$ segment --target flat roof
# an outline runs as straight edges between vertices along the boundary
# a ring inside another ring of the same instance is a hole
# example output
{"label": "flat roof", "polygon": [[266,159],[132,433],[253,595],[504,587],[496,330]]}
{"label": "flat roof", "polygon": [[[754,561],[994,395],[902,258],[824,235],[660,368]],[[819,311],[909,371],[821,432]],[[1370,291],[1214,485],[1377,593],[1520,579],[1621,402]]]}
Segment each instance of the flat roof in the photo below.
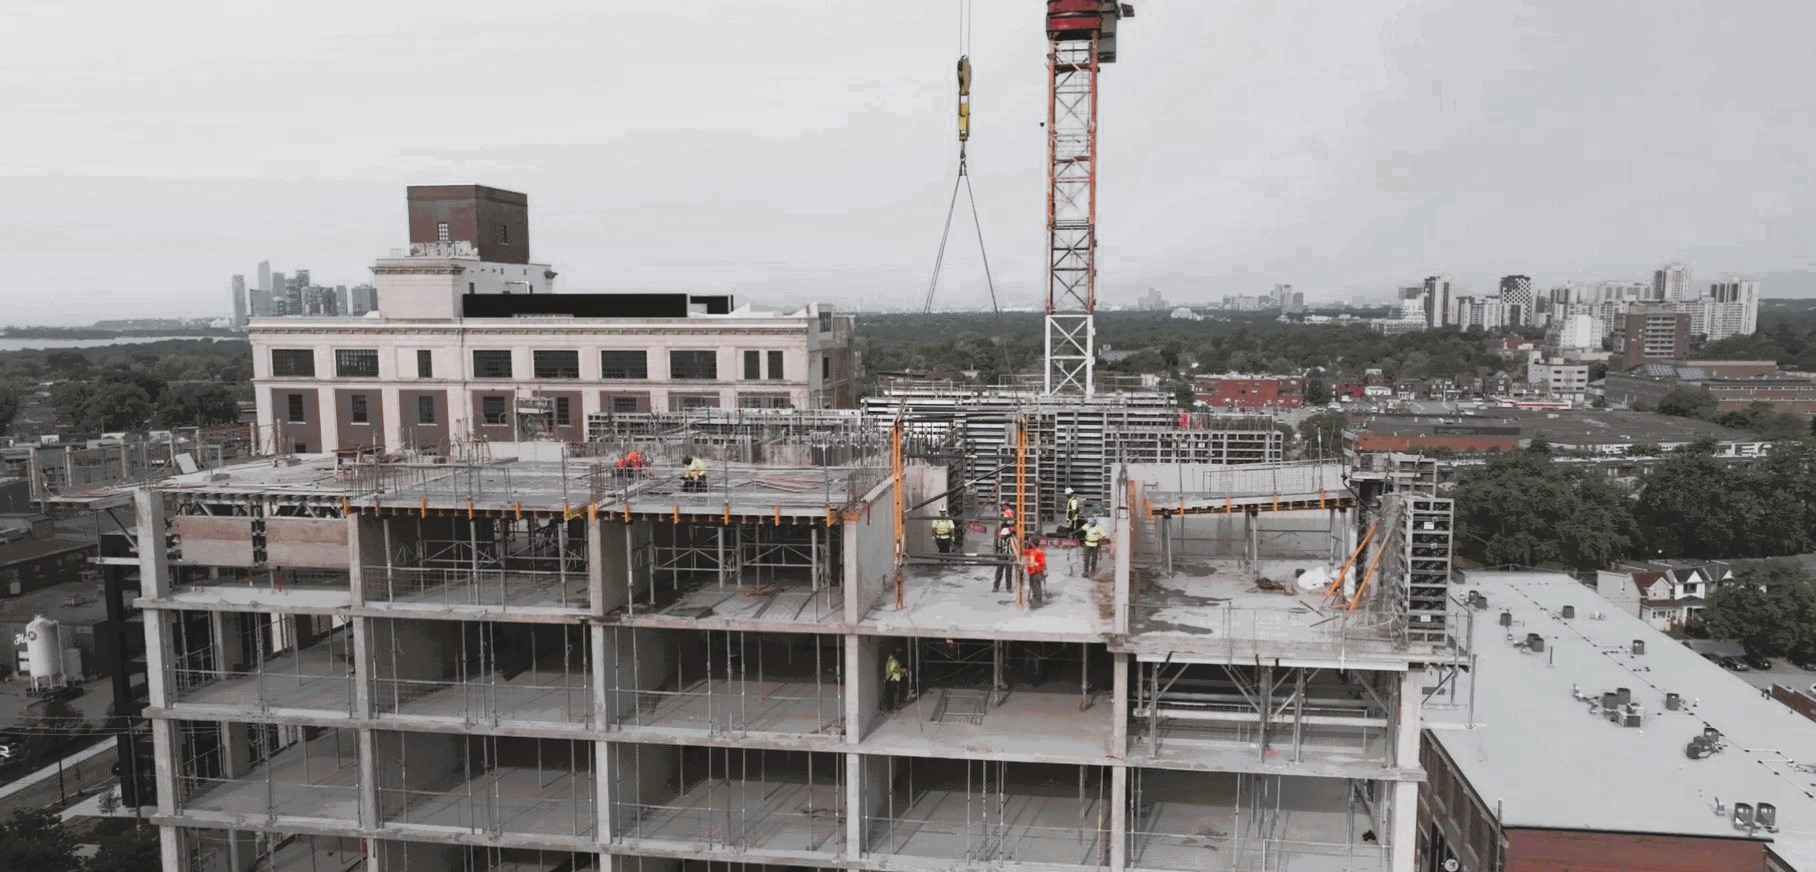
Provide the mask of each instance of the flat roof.
{"label": "flat roof", "polygon": [[[1465,778],[1506,827],[1644,833],[1727,838],[1747,837],[1730,822],[1734,802],[1775,804],[1780,832],[1754,834],[1796,869],[1816,870],[1816,721],[1809,720],[1605,600],[1592,589],[1561,573],[1469,572],[1457,592],[1482,591],[1489,603],[1475,622],[1472,717],[1469,708],[1426,710],[1427,736],[1443,748]],[[1600,694],[1626,687],[1643,710],[1641,727],[1618,726],[1599,714]],[[1727,748],[1707,758],[1689,760],[1685,746],[1707,726],[1721,730]],[[1531,632],[1545,638],[1543,653],[1514,646]],[[1680,694],[1682,709],[1666,710],[1666,692]],[[1645,642],[1645,654],[1630,653],[1635,639]],[[1498,624],[1503,609],[1511,614],[1511,628]],[[1561,617],[1565,605],[1575,606],[1575,618]]]}
{"label": "flat roof", "polygon": [[[611,475],[609,462],[597,459],[547,460],[504,460],[479,463],[389,463],[356,465],[341,478],[330,455],[307,455],[280,461],[268,460],[172,477],[156,485],[167,493],[231,500],[238,497],[285,496],[307,501],[347,501],[353,508],[414,507],[425,503],[433,509],[464,509],[470,499],[477,510],[513,510],[519,503],[525,511],[578,510],[594,502],[601,514],[707,514],[820,517],[828,507],[841,508],[861,501],[888,476],[885,468],[864,466],[801,467],[710,461],[705,491],[683,490],[678,467],[652,467],[650,476],[627,484]],[[596,469],[605,470],[600,481],[594,482]]]}
{"label": "flat roof", "polygon": [[1657,443],[1662,442],[1685,442],[1704,437],[1733,442],[1760,441],[1744,431],[1701,420],[1636,411],[1581,409],[1494,409],[1485,414],[1413,415],[1373,415],[1355,427],[1358,431],[1394,435],[1507,435],[1516,431],[1523,440],[1538,438],[1560,445]]}

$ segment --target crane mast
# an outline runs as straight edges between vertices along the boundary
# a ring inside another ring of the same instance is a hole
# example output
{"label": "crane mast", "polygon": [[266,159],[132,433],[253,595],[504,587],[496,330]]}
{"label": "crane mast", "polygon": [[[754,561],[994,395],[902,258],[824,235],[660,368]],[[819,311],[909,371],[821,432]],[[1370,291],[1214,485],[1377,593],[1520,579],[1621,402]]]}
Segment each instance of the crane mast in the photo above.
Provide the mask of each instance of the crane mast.
{"label": "crane mast", "polygon": [[1046,27],[1050,43],[1048,138],[1049,194],[1047,216],[1049,243],[1048,293],[1046,302],[1044,395],[1094,393],[1095,248],[1098,82],[1101,65],[1115,61],[1116,27],[1120,19],[1134,16],[1133,6],[1108,0],[1046,0]]}

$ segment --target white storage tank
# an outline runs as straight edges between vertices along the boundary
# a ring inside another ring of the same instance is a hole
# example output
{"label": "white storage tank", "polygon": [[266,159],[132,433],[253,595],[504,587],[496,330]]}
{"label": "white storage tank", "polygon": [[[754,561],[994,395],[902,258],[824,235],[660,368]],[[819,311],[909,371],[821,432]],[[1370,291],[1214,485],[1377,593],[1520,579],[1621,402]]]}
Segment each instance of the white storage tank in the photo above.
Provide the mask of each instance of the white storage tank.
{"label": "white storage tank", "polygon": [[33,687],[44,687],[60,685],[63,680],[63,650],[58,622],[39,614],[26,627],[25,640],[30,680]]}

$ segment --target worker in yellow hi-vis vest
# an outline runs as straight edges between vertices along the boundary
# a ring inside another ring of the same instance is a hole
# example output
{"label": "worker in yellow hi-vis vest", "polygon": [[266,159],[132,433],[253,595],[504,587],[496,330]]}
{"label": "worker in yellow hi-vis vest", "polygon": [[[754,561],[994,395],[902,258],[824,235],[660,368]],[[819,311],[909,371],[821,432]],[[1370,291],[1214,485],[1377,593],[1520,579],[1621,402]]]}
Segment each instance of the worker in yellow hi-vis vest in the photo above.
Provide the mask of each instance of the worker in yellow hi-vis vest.
{"label": "worker in yellow hi-vis vest", "polygon": [[1096,571],[1102,544],[1107,537],[1107,533],[1103,528],[1099,520],[1094,519],[1085,527],[1083,539],[1083,555],[1084,571],[1088,578]]}
{"label": "worker in yellow hi-vis vest", "polygon": [[943,554],[951,552],[957,524],[949,517],[947,510],[941,509],[938,517],[931,523],[931,529],[938,551]]}

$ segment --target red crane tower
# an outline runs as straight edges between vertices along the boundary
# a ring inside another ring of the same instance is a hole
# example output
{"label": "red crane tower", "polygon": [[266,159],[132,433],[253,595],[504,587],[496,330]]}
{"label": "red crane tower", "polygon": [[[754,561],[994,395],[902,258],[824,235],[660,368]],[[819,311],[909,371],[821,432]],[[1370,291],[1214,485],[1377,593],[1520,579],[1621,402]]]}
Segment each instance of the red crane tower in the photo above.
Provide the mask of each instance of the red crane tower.
{"label": "red crane tower", "polygon": [[1046,29],[1050,42],[1049,61],[1050,83],[1048,127],[1050,188],[1047,215],[1050,248],[1046,309],[1044,394],[1093,394],[1094,388],[1095,245],[1098,81],[1100,65],[1116,60],[1116,32],[1119,19],[1134,17],[1133,6],[1108,0],[1046,0]]}

